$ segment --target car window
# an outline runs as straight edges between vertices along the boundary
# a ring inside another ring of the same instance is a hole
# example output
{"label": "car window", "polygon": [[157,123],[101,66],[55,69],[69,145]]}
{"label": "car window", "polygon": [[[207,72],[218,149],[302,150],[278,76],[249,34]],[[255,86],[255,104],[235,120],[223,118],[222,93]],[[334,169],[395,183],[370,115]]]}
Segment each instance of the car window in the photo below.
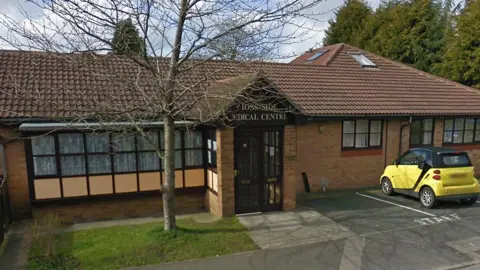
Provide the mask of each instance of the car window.
{"label": "car window", "polygon": [[430,151],[424,150],[415,150],[418,151],[420,157],[419,162],[424,162],[429,165],[432,165],[432,156]]}
{"label": "car window", "polygon": [[399,163],[401,165],[414,165],[418,164],[418,159],[419,161],[420,156],[418,151],[410,151],[408,152],[400,158]]}
{"label": "car window", "polygon": [[453,153],[451,154],[447,154],[441,155],[442,167],[467,167],[472,166],[472,165],[468,156],[466,153]]}
{"label": "car window", "polygon": [[427,164],[431,164],[431,155],[430,151],[415,149],[417,150],[412,150],[403,155],[400,159],[399,162],[400,165],[417,165],[421,162],[425,161]]}

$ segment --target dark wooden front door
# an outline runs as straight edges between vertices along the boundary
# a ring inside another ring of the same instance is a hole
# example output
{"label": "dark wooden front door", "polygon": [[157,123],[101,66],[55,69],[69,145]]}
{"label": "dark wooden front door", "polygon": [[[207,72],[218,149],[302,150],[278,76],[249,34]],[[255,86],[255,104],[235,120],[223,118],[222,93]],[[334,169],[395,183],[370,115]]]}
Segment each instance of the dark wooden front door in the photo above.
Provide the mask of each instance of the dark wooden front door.
{"label": "dark wooden front door", "polygon": [[237,129],[235,133],[235,207],[236,213],[241,213],[273,211],[281,210],[281,205],[282,163],[282,137],[283,131],[280,129]]}

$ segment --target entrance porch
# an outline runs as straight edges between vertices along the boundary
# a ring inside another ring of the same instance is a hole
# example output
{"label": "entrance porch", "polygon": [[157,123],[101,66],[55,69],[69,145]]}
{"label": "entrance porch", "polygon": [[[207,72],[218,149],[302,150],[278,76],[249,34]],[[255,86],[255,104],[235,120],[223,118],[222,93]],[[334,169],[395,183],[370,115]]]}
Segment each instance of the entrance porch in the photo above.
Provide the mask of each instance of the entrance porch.
{"label": "entrance porch", "polygon": [[261,127],[249,128],[227,128],[223,127],[216,130],[217,160],[216,170],[211,172],[215,177],[216,183],[215,190],[208,186],[205,197],[205,203],[207,210],[220,217],[243,213],[276,211],[281,210],[286,211],[296,209],[296,186],[297,182],[296,159],[296,143],[297,137],[295,125],[287,125],[280,128],[265,128]]}

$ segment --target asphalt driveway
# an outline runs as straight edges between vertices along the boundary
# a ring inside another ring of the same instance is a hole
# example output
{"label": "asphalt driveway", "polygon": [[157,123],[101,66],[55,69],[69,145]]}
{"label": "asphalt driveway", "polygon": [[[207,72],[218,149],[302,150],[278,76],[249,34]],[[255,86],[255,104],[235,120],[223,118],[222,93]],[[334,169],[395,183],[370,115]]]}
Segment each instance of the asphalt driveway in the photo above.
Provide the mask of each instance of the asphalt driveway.
{"label": "asphalt driveway", "polygon": [[[339,192],[330,192],[322,194],[314,194],[298,202],[298,208],[295,212],[277,213],[269,213],[250,219],[252,232],[257,231],[259,243],[264,244],[263,249],[257,251],[234,255],[210,258],[203,260],[148,267],[143,269],[288,269],[390,270],[395,269],[480,269],[480,203],[468,207],[455,203],[443,203],[436,209],[423,209],[417,200],[399,195],[389,197],[384,195],[378,190],[354,190]],[[334,227],[342,230],[330,231],[330,237],[326,230]],[[303,222],[301,218],[306,218],[312,222]],[[319,230],[316,235],[312,230]],[[274,241],[277,236],[281,241]],[[273,229],[273,233],[268,232]]]}
{"label": "asphalt driveway", "polygon": [[[417,200],[402,195],[390,196],[383,195],[380,190],[363,190],[343,193],[337,196],[326,196],[303,201],[301,205],[315,210],[342,226],[347,228],[363,239],[362,246],[354,252],[355,256],[361,256],[359,269],[449,269],[478,263],[480,256],[480,203],[467,207],[454,202],[442,203],[435,209],[428,209],[422,208]],[[348,240],[345,247],[348,248]]]}

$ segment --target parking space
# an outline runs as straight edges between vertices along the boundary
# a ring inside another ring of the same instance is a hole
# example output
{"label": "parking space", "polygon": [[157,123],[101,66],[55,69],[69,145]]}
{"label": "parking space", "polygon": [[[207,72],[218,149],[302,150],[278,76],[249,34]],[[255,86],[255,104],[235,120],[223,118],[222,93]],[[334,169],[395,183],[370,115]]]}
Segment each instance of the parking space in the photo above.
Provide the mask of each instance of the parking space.
{"label": "parking space", "polygon": [[480,222],[480,201],[471,206],[464,206],[458,202],[452,201],[448,201],[440,202],[438,206],[432,209],[427,209],[422,207],[418,199],[404,195],[396,194],[392,196],[387,196],[383,194],[381,190],[370,190],[362,193],[360,193],[401,205],[414,209],[425,212],[435,215],[437,219],[434,218],[430,221],[426,219],[422,222],[417,220],[417,223],[421,224],[425,223],[431,224],[432,222],[437,223],[443,222],[441,217],[451,217],[455,219],[468,219],[468,220]]}
{"label": "parking space", "polygon": [[410,227],[418,225],[413,221],[416,220],[433,217],[427,212],[419,211],[415,211],[401,207],[371,198],[377,198],[376,196],[366,193],[367,197],[361,196],[354,191],[338,196],[326,196],[312,200],[301,202],[301,206],[305,207],[309,207],[315,210],[352,231],[358,234],[375,233],[382,231],[396,230],[400,228]]}
{"label": "parking space", "polygon": [[[480,203],[470,206],[464,206],[455,202],[448,202],[442,203],[435,209],[427,209],[422,207],[417,199],[410,198],[402,195],[386,196],[379,190],[364,190],[343,193],[339,195],[331,195],[320,196],[314,199],[299,202],[300,207],[307,207],[315,210],[333,221],[355,233],[357,237],[363,238],[364,243],[361,249],[361,269],[447,269],[451,266],[468,264],[480,259]],[[468,252],[463,247],[468,246]]]}

